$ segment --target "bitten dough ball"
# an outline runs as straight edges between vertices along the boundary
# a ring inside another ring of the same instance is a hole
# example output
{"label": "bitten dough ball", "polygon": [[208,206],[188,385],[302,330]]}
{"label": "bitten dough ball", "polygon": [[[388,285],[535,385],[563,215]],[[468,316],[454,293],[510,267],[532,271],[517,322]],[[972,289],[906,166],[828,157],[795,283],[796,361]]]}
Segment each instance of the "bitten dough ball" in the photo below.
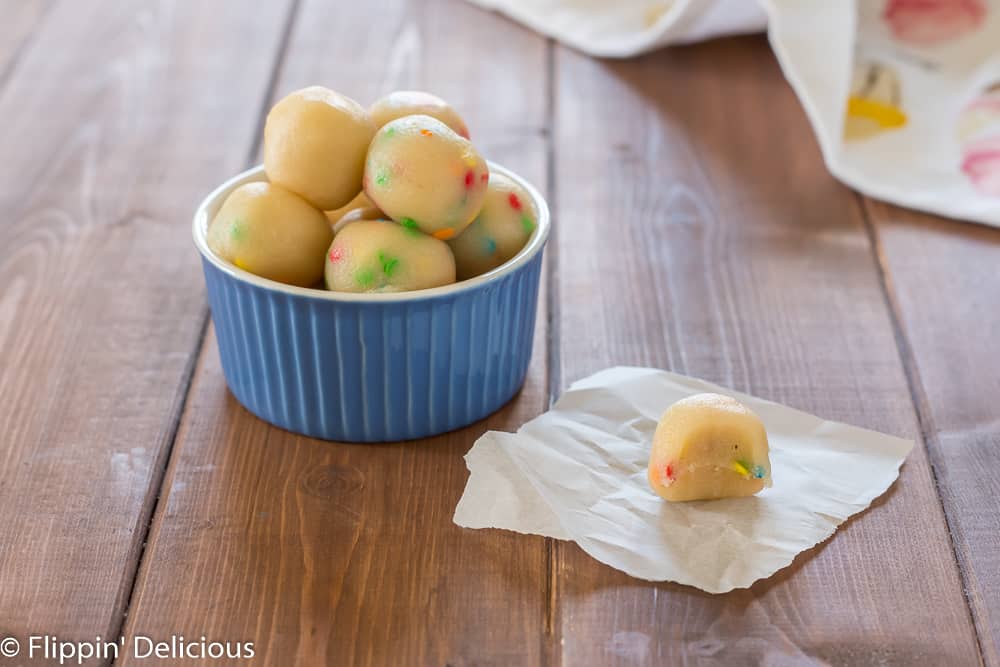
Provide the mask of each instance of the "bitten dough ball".
{"label": "bitten dough ball", "polygon": [[293,92],[278,102],[268,114],[264,132],[264,164],[269,180],[298,194],[321,210],[335,209],[347,203],[360,192],[366,152],[376,129],[366,109],[350,98],[321,86],[313,86]]}
{"label": "bitten dough ball", "polygon": [[408,115],[423,114],[437,119],[445,124],[462,137],[469,139],[469,133],[465,122],[453,108],[441,98],[423,91],[395,91],[383,97],[374,103],[369,109],[372,118],[378,129],[390,122]]}
{"label": "bitten dough ball", "polygon": [[655,432],[648,468],[648,481],[655,492],[668,501],[684,501],[753,495],[771,483],[767,435],[762,422],[754,413],[733,398],[717,394],[705,393],[688,397],[673,404],[662,416]]}
{"label": "bitten dough ball", "polygon": [[334,236],[324,215],[299,196],[271,183],[255,182],[239,186],[227,198],[209,225],[207,232],[207,244],[215,254],[242,269],[262,277],[289,284],[307,287],[316,284],[323,276],[324,255]]}
{"label": "bitten dough ball", "polygon": [[482,274],[507,262],[523,248],[537,225],[537,216],[530,197],[525,189],[503,174],[491,173],[482,209],[473,222],[458,236],[448,242],[455,256],[458,280],[463,280]]}
{"label": "bitten dough ball", "polygon": [[469,141],[461,137],[438,120],[424,115],[413,115],[394,120],[379,130],[370,145],[364,171],[364,189],[370,200],[396,222],[446,241],[462,232],[479,213],[486,192],[489,175],[487,164]]}
{"label": "bitten dough ball", "polygon": [[386,220],[370,221],[361,220],[347,225],[335,237],[326,256],[325,277],[327,288],[333,291],[354,292],[397,292],[437,287],[455,282],[455,266],[452,254],[447,243]]}

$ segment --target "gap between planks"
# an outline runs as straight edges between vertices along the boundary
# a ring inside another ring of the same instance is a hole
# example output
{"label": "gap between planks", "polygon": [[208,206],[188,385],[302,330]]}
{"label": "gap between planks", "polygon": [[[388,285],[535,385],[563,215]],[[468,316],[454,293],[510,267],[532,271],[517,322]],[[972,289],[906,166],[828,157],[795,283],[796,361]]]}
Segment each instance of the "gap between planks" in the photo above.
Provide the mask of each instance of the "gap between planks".
{"label": "gap between planks", "polygon": [[927,456],[934,488],[945,524],[955,567],[962,585],[962,592],[969,620],[973,628],[981,664],[984,663],[986,653],[982,636],[983,631],[974,612],[967,572],[958,551],[953,520],[944,502],[939,472],[941,465],[939,449],[941,445],[937,438],[923,384],[912,347],[905,332],[901,312],[892,283],[891,272],[885,258],[880,238],[866,203],[867,197],[855,191],[855,197],[869,242],[878,279],[887,311],[916,419],[923,447]]}
{"label": "gap between planks", "polygon": [[[180,386],[178,406],[171,421],[164,453],[160,456],[161,462],[151,482],[151,487],[158,490],[148,512],[140,515],[137,528],[142,534],[134,567],[121,590],[128,591],[121,603],[117,614],[117,623],[110,637],[120,637],[133,605],[140,573],[144,565],[151,531],[154,525],[160,518],[160,502],[166,495],[167,471],[171,466],[182,420],[189,406],[192,385],[206,339],[210,318],[209,307],[202,308],[199,333],[188,360]],[[253,166],[261,146],[263,125],[277,86],[278,79],[288,50],[290,38],[301,0],[291,0],[277,49],[257,113],[256,130],[243,165],[248,168]],[[109,664],[114,665],[119,661],[116,656]]]}

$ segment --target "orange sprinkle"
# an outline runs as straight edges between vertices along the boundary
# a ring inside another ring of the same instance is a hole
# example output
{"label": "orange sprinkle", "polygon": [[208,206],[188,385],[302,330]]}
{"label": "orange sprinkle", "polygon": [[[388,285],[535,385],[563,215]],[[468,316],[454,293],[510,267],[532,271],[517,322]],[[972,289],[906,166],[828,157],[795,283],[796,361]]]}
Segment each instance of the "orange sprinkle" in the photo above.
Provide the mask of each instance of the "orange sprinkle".
{"label": "orange sprinkle", "polygon": [[453,238],[455,235],[455,229],[448,227],[450,228],[444,228],[433,233],[432,236],[440,240],[447,240]]}
{"label": "orange sprinkle", "polygon": [[432,136],[433,133],[429,130],[425,129],[420,129],[420,133],[425,136]]}

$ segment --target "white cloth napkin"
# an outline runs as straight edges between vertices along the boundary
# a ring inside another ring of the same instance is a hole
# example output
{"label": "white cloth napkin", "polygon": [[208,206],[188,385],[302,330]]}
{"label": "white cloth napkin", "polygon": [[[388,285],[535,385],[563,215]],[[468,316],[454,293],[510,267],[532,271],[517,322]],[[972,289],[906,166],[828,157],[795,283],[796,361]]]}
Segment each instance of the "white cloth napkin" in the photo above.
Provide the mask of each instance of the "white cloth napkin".
{"label": "white cloth napkin", "polygon": [[[797,554],[830,537],[844,520],[866,508],[893,483],[914,442],[822,419],[781,405],[731,391],[701,380],[654,369],[615,367],[575,382],[550,411],[525,424],[517,433],[486,432],[465,456],[471,476],[455,511],[454,523],[467,528],[499,528],[577,542],[590,556],[638,578],[680,582],[715,594],[748,586],[790,564]],[[753,497],[679,503],[664,502],[647,486],[646,469],[653,432],[664,409],[680,398],[705,391],[729,394],[747,405],[762,419],[768,432],[773,486]]]}
{"label": "white cloth napkin", "polygon": [[536,30],[595,56],[626,57],[670,44],[696,41],[720,35],[758,31],[767,26],[770,42],[788,80],[799,97],[815,131],[828,168],[838,179],[869,196],[938,214],[1000,226],[1000,0],[759,0],[582,0],[470,0],[479,5],[502,12]]}

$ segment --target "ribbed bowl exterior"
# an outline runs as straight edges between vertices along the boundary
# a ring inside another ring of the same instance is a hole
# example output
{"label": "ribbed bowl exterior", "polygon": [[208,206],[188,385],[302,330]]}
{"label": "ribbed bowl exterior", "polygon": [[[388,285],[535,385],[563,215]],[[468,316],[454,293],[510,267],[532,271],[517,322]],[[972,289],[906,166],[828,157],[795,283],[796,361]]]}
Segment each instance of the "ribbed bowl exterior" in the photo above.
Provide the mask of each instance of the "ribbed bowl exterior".
{"label": "ribbed bowl exterior", "polygon": [[542,257],[541,252],[515,270],[474,289],[422,299],[397,302],[338,302],[272,290],[240,280],[203,259],[205,279],[225,377],[233,394],[246,408],[264,420],[291,431],[322,439],[361,442],[393,441],[425,437],[460,428],[493,413],[511,399],[523,383],[530,361]]}

